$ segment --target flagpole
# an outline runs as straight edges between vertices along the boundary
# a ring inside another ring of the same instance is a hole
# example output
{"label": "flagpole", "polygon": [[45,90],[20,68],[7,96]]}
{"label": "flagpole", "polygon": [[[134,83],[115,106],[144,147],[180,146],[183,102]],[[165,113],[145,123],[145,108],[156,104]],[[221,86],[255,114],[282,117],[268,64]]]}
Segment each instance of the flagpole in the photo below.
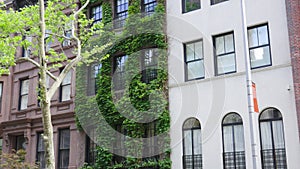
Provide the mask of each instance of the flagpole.
{"label": "flagpole", "polygon": [[245,0],[239,0],[241,1],[242,21],[243,42],[244,51],[245,63],[245,69],[247,88],[248,110],[249,112],[249,122],[251,146],[252,164],[252,168],[254,169],[258,169],[258,158],[256,138],[257,134],[253,124],[256,119],[255,117],[254,106],[253,96],[252,83],[250,60],[248,49],[249,49],[248,44],[248,39],[247,28],[246,19],[245,4]]}

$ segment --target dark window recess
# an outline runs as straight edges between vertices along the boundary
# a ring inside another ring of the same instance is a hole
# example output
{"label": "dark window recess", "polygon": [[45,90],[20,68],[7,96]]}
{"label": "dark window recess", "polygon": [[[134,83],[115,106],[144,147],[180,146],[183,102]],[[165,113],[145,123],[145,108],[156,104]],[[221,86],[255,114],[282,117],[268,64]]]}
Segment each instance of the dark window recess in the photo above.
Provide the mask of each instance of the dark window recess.
{"label": "dark window recess", "polygon": [[245,158],[244,139],[243,124],[242,119],[238,114],[234,113],[227,114],[224,119],[222,124],[223,138],[223,163],[224,169],[231,169],[233,168],[246,169]]}
{"label": "dark window recess", "polygon": [[182,0],[182,9],[183,13],[185,13],[196,10],[201,8],[201,1],[199,0]]}
{"label": "dark window recess", "polygon": [[183,125],[183,154],[182,158],[183,162],[183,168],[186,169],[202,169],[202,149],[201,128],[199,120],[198,120],[194,118],[189,118],[191,119],[186,120]]}
{"label": "dark window recess", "polygon": [[3,89],[3,82],[0,82],[0,114],[1,112],[2,107],[2,103]]}
{"label": "dark window recess", "polygon": [[232,73],[236,72],[236,60],[234,40],[234,35],[232,31],[231,33],[221,34],[223,35],[218,35],[213,37],[214,46],[215,62],[215,69],[216,75],[220,75],[225,74]]}
{"label": "dark window recess", "polygon": [[14,8],[18,10],[21,8],[28,6],[34,5],[37,4],[38,0],[15,0],[13,1],[14,5]]}
{"label": "dark window recess", "polygon": [[[143,144],[142,151],[144,158],[141,160],[146,161],[158,161],[159,156],[156,154],[159,154],[158,144],[157,137],[155,137],[156,133],[156,122],[150,122],[152,123],[143,124],[145,125],[141,126],[144,130],[144,134],[143,136],[144,140]],[[127,132],[123,125],[117,125],[116,128],[117,131],[123,134],[117,134],[116,139],[114,143],[114,151],[116,155],[114,155],[113,160],[115,164],[124,162],[127,152],[126,142]],[[157,167],[154,168],[158,168],[158,165]]]}
{"label": "dark window recess", "polygon": [[22,110],[27,109],[28,102],[29,86],[29,79],[22,79],[24,80],[20,80],[20,84],[19,99],[19,110]]}
{"label": "dark window recess", "polygon": [[146,83],[148,83],[153,80],[157,78],[157,73],[158,57],[158,53],[157,49],[147,49],[142,51],[142,81]]}
{"label": "dark window recess", "polygon": [[85,161],[89,164],[94,164],[96,159],[96,143],[94,142],[95,138],[95,130],[90,130],[89,134],[87,135],[86,136],[86,159]]}
{"label": "dark window recess", "polygon": [[59,169],[67,169],[69,165],[69,160],[70,142],[70,130],[68,129],[61,129],[63,130],[59,130],[59,146],[58,159],[58,163]]}
{"label": "dark window recess", "polygon": [[196,42],[184,44],[184,48],[185,66],[185,79],[187,80],[191,80],[204,78],[205,74],[204,64],[203,47],[203,42],[202,40]]}
{"label": "dark window recess", "polygon": [[270,42],[269,38],[268,25],[262,25],[254,27],[248,29],[248,40],[251,65],[251,68],[257,68],[262,67],[269,66],[272,64],[271,59]]}
{"label": "dark window recess", "polygon": [[117,134],[115,138],[116,138],[115,142],[114,143],[114,152],[116,152],[114,156],[113,157],[113,162],[117,164],[118,163],[120,163],[124,161],[127,154],[126,144],[126,138],[127,132],[125,128],[121,125],[117,125],[115,128],[118,132],[122,134]]}
{"label": "dark window recess", "polygon": [[36,157],[36,161],[40,169],[44,169],[46,168],[45,165],[45,151],[44,142],[42,137],[42,133],[38,133],[37,136],[37,146]]}
{"label": "dark window recess", "polygon": [[227,0],[211,0],[211,5],[214,5],[222,2],[229,1]]}
{"label": "dark window recess", "polygon": [[94,6],[91,8],[91,12],[90,15],[92,20],[93,18],[93,24],[96,23],[97,23],[101,22],[103,17],[101,16],[103,15],[102,12],[102,6],[100,5],[96,5],[98,6]]}
{"label": "dark window recess", "polygon": [[91,96],[96,94],[98,88],[97,87],[97,77],[101,70],[102,64],[100,63],[96,64],[92,64],[92,65],[88,67],[88,77],[87,92],[88,96]]}
{"label": "dark window recess", "polygon": [[125,55],[123,56],[115,57],[114,60],[114,66],[115,68],[113,76],[113,81],[114,83],[113,82],[114,89],[119,90],[126,88],[125,87],[125,73],[126,69],[125,64],[128,57],[129,56]]}
{"label": "dark window recess", "polygon": [[285,147],[284,130],[282,116],[279,110],[278,110],[274,108],[270,108],[263,111],[260,116],[259,121],[260,130],[261,146],[262,168],[263,169],[268,169],[272,168],[277,169],[287,169],[286,152]]}
{"label": "dark window recess", "polygon": [[116,0],[115,3],[115,15],[114,26],[116,29],[121,28],[124,26],[126,18],[128,17],[128,0]]}
{"label": "dark window recess", "polygon": [[23,135],[18,135],[20,136],[15,136],[15,143],[14,148],[16,151],[21,150],[21,149],[26,150],[26,141]]}
{"label": "dark window recess", "polygon": [[142,12],[144,12],[144,15],[147,16],[152,15],[154,13],[155,9],[155,8],[157,5],[157,4],[156,0],[142,0],[143,4],[142,2]]}

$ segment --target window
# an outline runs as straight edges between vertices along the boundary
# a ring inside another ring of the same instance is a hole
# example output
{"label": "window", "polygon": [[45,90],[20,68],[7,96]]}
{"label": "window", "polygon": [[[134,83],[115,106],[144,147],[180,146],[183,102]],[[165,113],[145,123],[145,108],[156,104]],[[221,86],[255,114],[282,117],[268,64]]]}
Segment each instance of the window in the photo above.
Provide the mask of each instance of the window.
{"label": "window", "polygon": [[3,82],[0,82],[0,112],[1,114],[2,102],[3,88]]}
{"label": "window", "polygon": [[15,144],[14,148],[16,151],[21,150],[21,149],[26,150],[26,141],[23,135],[18,135],[20,136],[15,136]]}
{"label": "window", "polygon": [[147,138],[144,141],[143,150],[144,156],[144,160],[157,160],[158,158],[158,156],[154,156],[158,154],[158,143],[156,135],[156,122],[152,122],[150,123],[144,124],[145,132],[144,137],[142,138]]}
{"label": "window", "polygon": [[114,163],[120,163],[124,161],[127,154],[127,150],[126,141],[127,132],[124,126],[122,125],[116,125],[115,127],[117,132],[115,133],[117,133],[115,137],[116,139],[114,143],[114,147],[115,156],[114,154],[113,158]]}
{"label": "window", "polygon": [[37,133],[37,145],[36,160],[38,164],[40,169],[45,169],[45,152],[44,141],[42,137],[42,133]]}
{"label": "window", "polygon": [[185,80],[190,80],[204,78],[205,74],[203,56],[203,42],[202,40],[196,42],[184,44],[184,49],[185,63],[186,71],[185,69],[186,74],[185,78],[187,79]]}
{"label": "window", "polygon": [[157,4],[156,0],[142,0],[143,2],[142,6],[142,10],[145,14],[146,15],[152,15],[154,13],[155,9],[155,8],[157,5]]}
{"label": "window", "polygon": [[[22,57],[30,57],[31,51],[31,47],[29,46],[25,47],[22,47]],[[32,41],[32,37],[31,36],[27,36],[25,38],[24,36],[24,40],[27,42],[25,43],[31,43]]]}
{"label": "window", "polygon": [[60,101],[65,101],[70,100],[71,96],[71,78],[72,74],[70,70],[66,75],[60,87]]}
{"label": "window", "polygon": [[58,153],[59,159],[58,163],[59,169],[67,169],[69,164],[69,159],[70,141],[70,130],[68,129],[61,129],[63,130],[59,130],[59,155]]}
{"label": "window", "polygon": [[273,168],[276,169],[285,169],[287,168],[286,159],[286,152],[285,148],[284,131],[282,117],[280,111],[274,108],[270,108],[263,111],[260,116],[259,119],[260,128],[261,146],[262,168],[265,169]]}
{"label": "window", "polygon": [[20,80],[20,89],[19,104],[19,110],[23,110],[27,108],[28,101],[29,85],[29,79],[22,79],[24,80]]}
{"label": "window", "polygon": [[243,124],[242,119],[238,114],[234,113],[230,113],[224,117],[222,124],[223,136],[223,157],[224,169],[230,169],[235,168],[244,169],[246,168],[245,159],[244,137]]}
{"label": "window", "polygon": [[256,68],[260,67],[269,66],[271,65],[271,58],[270,45],[268,29],[268,25],[263,25],[254,27],[248,29],[248,33],[249,49],[250,54],[251,68]]}
{"label": "window", "polygon": [[95,94],[97,91],[97,77],[101,70],[102,64],[100,63],[96,63],[98,64],[94,64],[90,66],[89,65],[88,72],[88,79],[89,77],[88,81],[87,92],[88,96],[90,96],[95,95]]}
{"label": "window", "polygon": [[233,32],[225,34],[214,36],[213,38],[214,42],[215,54],[215,66],[216,75],[220,75],[225,74],[236,72],[235,50],[234,43],[234,36]]}
{"label": "window", "polygon": [[143,56],[142,59],[142,65],[143,69],[142,71],[143,75],[142,77],[143,82],[148,83],[153,80],[157,78],[157,71],[158,57],[158,53],[157,49],[147,49],[142,51]]}
{"label": "window", "polygon": [[98,23],[102,21],[102,6],[100,5],[96,5],[98,6],[93,6],[91,9],[91,19],[93,19],[93,24],[96,23]]}
{"label": "window", "polygon": [[96,140],[95,130],[90,128],[88,136],[87,134],[86,137],[86,159],[85,161],[89,164],[94,164],[96,159],[95,160],[96,156],[96,147],[95,138]]}
{"label": "window", "polygon": [[45,44],[45,50],[47,53],[50,49],[52,44],[52,41],[50,37],[51,30],[46,30],[45,33],[45,40],[44,38]]}
{"label": "window", "polygon": [[211,5],[217,4],[222,2],[229,1],[227,0],[211,0]]}
{"label": "window", "polygon": [[72,30],[72,23],[70,22],[71,23],[66,23],[64,30],[64,36],[66,37],[63,42],[62,45],[63,47],[68,46],[72,45],[71,44]]}
{"label": "window", "polygon": [[182,9],[183,13],[184,13],[196,10],[201,8],[201,4],[200,0],[182,0]]}
{"label": "window", "polygon": [[24,6],[29,6],[37,4],[38,0],[15,0],[14,3],[14,7],[19,10],[21,8],[26,7]]}
{"label": "window", "polygon": [[117,90],[124,89],[125,87],[125,72],[126,68],[125,67],[125,63],[128,57],[127,55],[123,55],[125,56],[116,57],[114,61],[115,70],[114,73],[113,77],[114,81],[114,88]]}
{"label": "window", "polygon": [[201,132],[201,128],[200,123],[197,119],[193,118],[189,118],[191,119],[186,120],[183,125],[183,163],[184,169],[202,169],[202,149]]}
{"label": "window", "polygon": [[128,14],[128,0],[116,0],[115,4],[116,6],[115,11],[116,9],[115,15],[116,13],[115,20],[115,28],[121,28],[123,27],[125,23],[125,19],[127,18]]}

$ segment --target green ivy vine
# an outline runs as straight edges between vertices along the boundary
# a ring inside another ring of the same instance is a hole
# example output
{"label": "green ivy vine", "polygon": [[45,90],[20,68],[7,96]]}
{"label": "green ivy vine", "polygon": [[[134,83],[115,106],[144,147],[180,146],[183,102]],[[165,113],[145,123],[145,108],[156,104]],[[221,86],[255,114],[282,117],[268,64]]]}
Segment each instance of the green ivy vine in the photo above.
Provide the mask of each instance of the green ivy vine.
{"label": "green ivy vine", "polygon": [[[105,120],[110,126],[117,130],[120,125],[126,129],[126,137],[137,138],[142,138],[145,130],[145,124],[134,121],[145,115],[140,112],[156,116],[155,123],[155,135],[163,134],[168,132],[170,128],[170,118],[168,108],[167,71],[167,45],[164,26],[165,0],[159,0],[155,10],[154,14],[144,17],[141,13],[141,0],[129,0],[128,17],[121,33],[116,33],[113,29],[112,7],[110,2],[106,1],[102,1],[103,18],[102,22],[105,26],[101,35],[90,40],[88,45],[85,50],[91,50],[92,46],[100,46],[109,42],[115,42],[113,46],[106,50],[104,54],[100,54],[94,57],[100,58],[102,66],[101,71],[97,77],[97,89],[96,96],[87,96],[87,83],[88,65],[83,64],[77,68],[75,109],[76,113],[76,120],[78,128],[88,125],[82,123],[92,119],[97,122],[101,123],[101,120]],[[102,145],[97,146],[96,153],[96,164],[86,165],[81,168],[86,169],[126,169],[151,168],[171,169],[170,150],[169,145],[170,139],[168,133],[158,144],[165,145],[162,152],[157,160],[143,160],[142,155],[143,146],[142,142],[126,141],[126,149],[137,156],[133,157],[127,155],[121,163],[113,162],[114,155]],[[143,82],[142,77],[140,61],[141,51],[148,48],[158,48],[159,52],[157,70],[157,77],[148,83]],[[113,57],[121,54],[125,54],[129,56],[125,64],[126,69],[125,78],[125,88],[121,97],[116,96],[113,91],[114,87],[112,81],[113,66],[112,65]],[[97,138],[97,141],[110,143],[116,141],[113,135],[108,134]],[[105,130],[100,123],[95,130],[102,132]],[[135,119],[126,117],[120,112],[120,108],[129,116]],[[101,58],[107,53],[109,57]],[[134,109],[129,105],[133,105]],[[99,111],[94,110],[99,108]]]}

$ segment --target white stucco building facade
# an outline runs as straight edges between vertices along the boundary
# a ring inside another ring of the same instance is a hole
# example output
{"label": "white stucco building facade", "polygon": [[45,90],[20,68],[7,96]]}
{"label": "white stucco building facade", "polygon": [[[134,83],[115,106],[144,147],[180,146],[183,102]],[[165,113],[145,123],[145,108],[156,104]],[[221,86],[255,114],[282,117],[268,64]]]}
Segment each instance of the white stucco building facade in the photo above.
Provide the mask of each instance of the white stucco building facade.
{"label": "white stucco building facade", "polygon": [[[211,1],[200,1],[200,7],[198,1],[188,1],[197,5],[191,9],[185,5],[185,0],[167,1],[167,28],[169,47],[168,67],[169,77],[169,102],[171,117],[171,152],[172,169],[191,168],[218,169],[232,167],[253,169],[251,148],[245,70],[244,50],[250,51],[252,59],[252,80],[255,82],[260,113],[256,114],[253,128],[255,134],[258,168],[271,167],[296,169],[299,163],[300,155],[300,150],[297,120],[289,44],[285,0],[256,0],[246,1],[246,14],[249,38],[249,49],[244,49],[243,45],[242,20],[240,0],[229,0],[217,3],[212,5]],[[268,149],[268,145],[271,151],[279,148],[284,150],[286,155],[278,158],[286,158],[281,162],[275,158],[271,164],[263,160],[262,151]],[[239,156],[232,156],[233,165],[225,162],[225,154],[229,152],[234,153],[239,151],[244,151],[244,163]],[[225,117],[233,114],[239,116],[238,122],[231,125],[227,125]],[[190,130],[183,126],[191,117],[201,122],[199,126],[190,126]],[[265,118],[261,114],[270,110],[282,116],[277,118]],[[201,154],[201,163],[195,159],[185,161],[185,155],[197,155]],[[226,125],[231,126],[233,130],[227,133]],[[270,123],[270,128],[266,128],[264,122]],[[243,126],[241,128],[234,130],[235,125]],[[228,140],[228,136],[233,136],[233,140]],[[201,132],[195,132],[199,127]],[[279,122],[277,126],[273,121]],[[234,136],[238,134],[243,136]],[[186,138],[184,143],[184,134]],[[270,138],[270,144],[267,143]],[[195,136],[199,136],[200,140]]]}

